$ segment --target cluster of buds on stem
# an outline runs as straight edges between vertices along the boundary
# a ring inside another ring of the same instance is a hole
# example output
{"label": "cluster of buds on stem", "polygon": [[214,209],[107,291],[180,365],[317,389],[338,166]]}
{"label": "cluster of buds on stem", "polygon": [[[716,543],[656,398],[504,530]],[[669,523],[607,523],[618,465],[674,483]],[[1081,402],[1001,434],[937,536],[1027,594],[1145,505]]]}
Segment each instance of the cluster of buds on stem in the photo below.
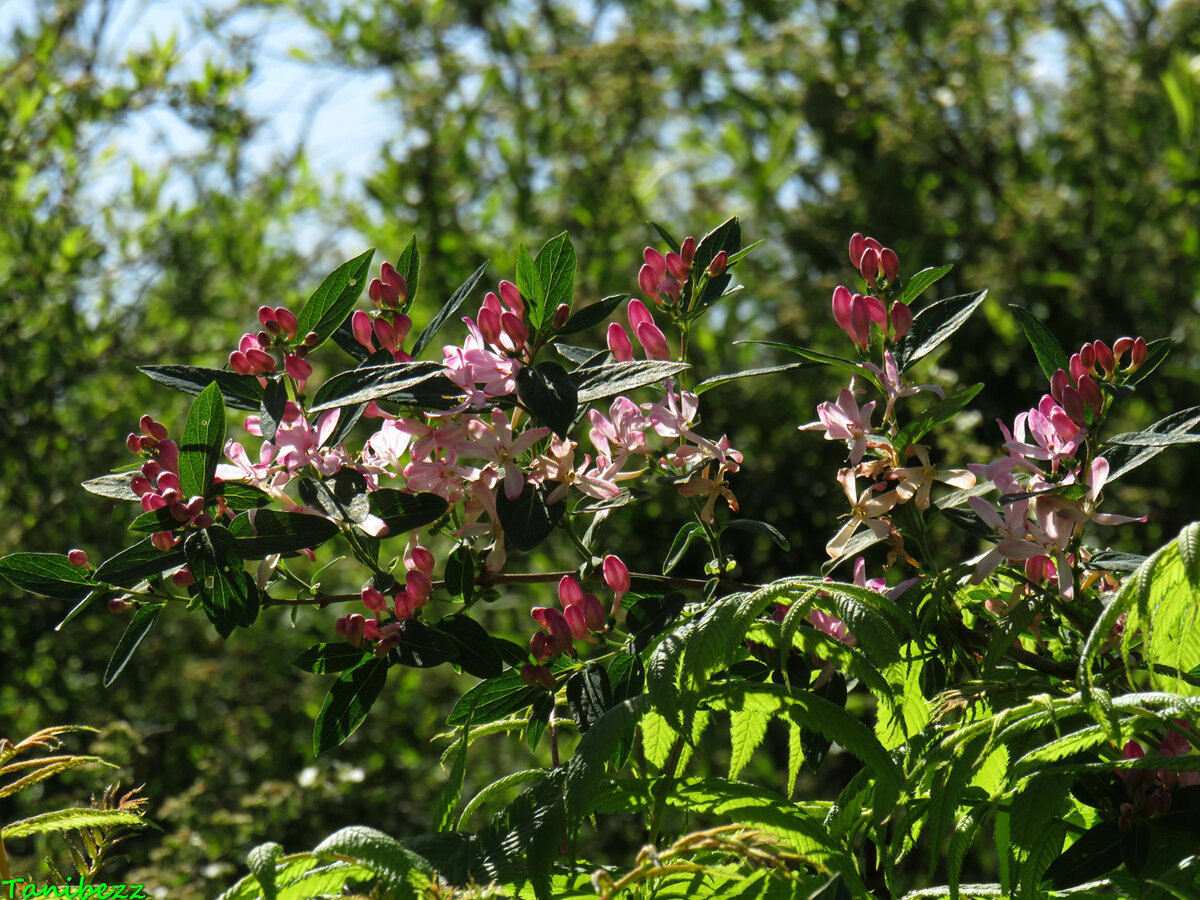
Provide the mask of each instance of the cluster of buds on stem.
{"label": "cluster of buds on stem", "polygon": [[[670,349],[665,335],[655,322],[653,317],[646,305],[639,300],[631,299],[627,307],[627,317],[630,329],[644,349],[646,358],[669,361],[671,357]],[[608,348],[617,362],[627,362],[633,359],[633,345],[627,332],[618,322],[612,322],[609,327],[607,338]]]}
{"label": "cluster of buds on stem", "polygon": [[403,344],[411,329],[412,321],[403,311],[407,306],[408,284],[391,263],[384,262],[380,270],[380,277],[373,279],[368,288],[368,294],[376,308],[374,315],[358,309],[351,318],[352,333],[356,341],[372,354],[382,350],[388,352],[396,362],[412,362],[412,356],[403,350]]}
{"label": "cluster of buds on stem", "polygon": [[299,384],[301,391],[312,372],[312,367],[306,358],[309,349],[320,341],[317,334],[310,333],[299,339],[299,323],[297,317],[288,309],[281,306],[272,308],[264,305],[258,309],[258,319],[261,329],[257,334],[245,333],[239,341],[238,348],[229,355],[229,366],[235,373],[262,376],[271,375],[277,371],[277,361],[272,351],[278,349],[284,353],[284,371]]}
{"label": "cluster of buds on stem", "polygon": [[406,279],[400,275],[393,265],[385,261],[380,267],[380,276],[372,280],[368,288],[368,296],[378,310],[386,309],[396,311],[407,308],[408,285]]}
{"label": "cluster of buds on stem", "polygon": [[[645,262],[639,271],[638,278],[639,287],[646,298],[658,305],[678,302],[684,285],[689,277],[695,257],[697,246],[696,238],[688,237],[680,244],[680,253],[668,252],[665,256],[654,248],[646,247],[643,254]],[[724,270],[724,259],[720,268]]]}
{"label": "cluster of buds on stem", "polygon": [[[525,354],[530,335],[524,319],[525,305],[518,289],[514,283],[503,279],[498,286],[498,292],[488,292],[477,314],[476,323],[482,336],[487,343],[499,348],[507,355],[514,358],[522,358]],[[559,314],[557,309],[553,320],[558,324]]]}
{"label": "cluster of buds on stem", "polygon": [[837,324],[847,333],[860,349],[865,350],[870,342],[872,324],[878,325],[885,341],[897,341],[908,333],[912,326],[913,316],[907,304],[898,300],[892,302],[890,308],[886,306],[884,301],[874,296],[854,293],[844,286],[839,285],[834,292],[832,300],[833,315]]}
{"label": "cluster of buds on stem", "polygon": [[[190,525],[205,529],[214,523],[212,517],[205,512],[204,498],[199,495],[184,499],[178,470],[179,452],[177,443],[169,439],[167,428],[148,415],[144,415],[139,422],[142,435],[131,433],[126,440],[127,449],[146,458],[139,473],[130,480],[130,488],[139,497],[143,511],[148,512],[165,508],[182,527]],[[154,533],[151,539],[154,546],[165,553],[179,541],[173,529]]]}
{"label": "cluster of buds on stem", "polygon": [[860,233],[855,233],[849,240],[849,255],[851,263],[861,273],[870,288],[893,286],[899,277],[899,260],[894,250],[884,247],[874,237],[865,237]]}

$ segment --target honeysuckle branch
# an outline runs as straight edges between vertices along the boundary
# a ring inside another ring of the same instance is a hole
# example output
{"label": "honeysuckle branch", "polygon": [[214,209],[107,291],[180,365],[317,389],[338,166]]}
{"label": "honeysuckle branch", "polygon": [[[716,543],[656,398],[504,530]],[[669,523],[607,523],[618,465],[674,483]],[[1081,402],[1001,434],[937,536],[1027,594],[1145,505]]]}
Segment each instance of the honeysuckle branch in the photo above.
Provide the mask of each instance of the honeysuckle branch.
{"label": "honeysuckle branch", "polygon": [[[539,573],[485,574],[476,578],[476,585],[485,588],[499,584],[524,584],[557,583],[565,576],[575,576],[575,570]],[[263,597],[262,608],[274,606],[314,606],[322,608],[333,604],[361,600],[363,595],[359,592],[340,594],[319,594],[313,597],[281,598]],[[661,583],[668,587],[683,589],[704,589],[713,579],[688,578],[633,572],[630,578],[653,580]],[[720,579],[717,586],[734,591],[756,591],[763,585],[744,583],[728,579]],[[445,589],[445,581],[432,581],[431,590]]]}

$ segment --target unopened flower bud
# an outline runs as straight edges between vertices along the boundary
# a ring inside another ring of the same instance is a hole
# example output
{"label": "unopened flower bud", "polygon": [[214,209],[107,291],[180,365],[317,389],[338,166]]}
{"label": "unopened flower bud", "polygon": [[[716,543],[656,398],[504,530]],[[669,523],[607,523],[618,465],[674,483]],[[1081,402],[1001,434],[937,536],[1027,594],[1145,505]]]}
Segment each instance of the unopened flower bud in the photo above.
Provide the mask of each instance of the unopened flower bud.
{"label": "unopened flower bud", "polygon": [[171,472],[178,473],[179,446],[174,440],[165,440],[159,445],[156,458],[162,469]]}
{"label": "unopened flower bud", "polygon": [[363,604],[369,609],[376,612],[384,610],[387,605],[387,601],[384,595],[373,587],[367,587],[362,590],[361,597]]}
{"label": "unopened flower bud", "polygon": [[633,358],[633,348],[629,336],[623,327],[617,321],[609,324],[607,335],[607,345],[616,362],[630,362]]}
{"label": "unopened flower bud", "polygon": [[178,587],[184,588],[195,583],[195,578],[188,568],[181,568],[172,574],[171,578],[173,583]]}
{"label": "unopened flower bud", "polygon": [[405,591],[412,600],[417,608],[424,606],[428,601],[432,588],[432,583],[428,575],[418,569],[408,571],[405,580]]}
{"label": "unopened flower bud", "polygon": [[521,678],[523,682],[530,686],[540,686],[549,691],[554,691],[556,686],[554,677],[550,670],[543,666],[534,666],[527,663],[522,665]]}
{"label": "unopened flower bud", "polygon": [[423,572],[428,576],[431,576],[436,564],[435,557],[427,548],[418,545],[413,547],[410,555],[412,566]]}
{"label": "unopened flower bud", "polygon": [[725,250],[721,250],[713,259],[705,273],[711,278],[715,278],[721,276],[726,271],[728,256]]}
{"label": "unopened flower bud", "polygon": [[1082,397],[1076,389],[1070,386],[1062,388],[1062,398],[1060,402],[1061,407],[1076,424],[1082,426],[1086,424],[1086,407]]}
{"label": "unopened flower bud", "polygon": [[477,316],[477,326],[484,340],[488,343],[494,345],[498,344],[501,331],[500,320],[500,314],[487,306],[481,306]]}
{"label": "unopened flower bud", "polygon": [[573,654],[572,648],[574,639],[572,630],[563,613],[557,609],[549,608],[535,607],[531,612],[532,617],[548,632],[558,646]]}
{"label": "unopened flower bud", "polygon": [[[265,350],[269,350],[272,346],[273,340],[272,334],[267,331],[260,331],[256,337],[257,342],[260,347]],[[277,324],[274,328],[278,329]]]}
{"label": "unopened flower bud", "polygon": [[1054,400],[1061,405],[1062,401],[1062,390],[1070,384],[1070,378],[1065,370],[1061,369],[1057,369],[1052,375],[1050,381],[1050,393]]}
{"label": "unopened flower bud", "polygon": [[545,662],[558,654],[560,650],[554,639],[544,632],[540,631],[531,636],[529,647],[531,656],[539,662]]}
{"label": "unopened flower bud", "polygon": [[230,368],[237,374],[242,375],[246,375],[253,374],[254,370],[243,352],[239,350],[231,353],[228,360]]}
{"label": "unopened flower bud", "polygon": [[900,301],[894,301],[890,311],[890,320],[894,339],[898,340],[906,335],[912,329],[913,315],[908,305]]}
{"label": "unopened flower bud", "polygon": [[81,549],[70,549],[67,554],[68,560],[72,565],[85,568],[89,565],[87,553]]}
{"label": "unopened flower bud", "polygon": [[1098,416],[1103,410],[1103,393],[1094,379],[1090,374],[1084,374],[1078,381],[1077,388],[1082,398]]}
{"label": "unopened flower bud", "polygon": [[153,487],[149,479],[140,474],[133,477],[130,482],[130,489],[139,497],[151,491]]}
{"label": "unopened flower bud", "polygon": [[886,280],[890,284],[895,282],[899,274],[899,262],[897,254],[890,248],[884,248],[879,254],[879,265],[883,269]]}
{"label": "unopened flower bud", "polygon": [[1112,349],[1115,357],[1119,361],[1122,356],[1132,348],[1134,341],[1133,337],[1123,336],[1115,341]]}
{"label": "unopened flower bud", "polygon": [[561,579],[558,586],[558,597],[561,605],[565,608],[576,604],[582,601],[584,594],[583,590],[573,576],[569,575],[564,575]]}
{"label": "unopened flower bud", "polygon": [[627,306],[627,318],[631,329],[635,332],[640,325],[644,323],[655,324],[653,317],[646,306],[643,302],[635,298],[630,300]]}
{"label": "unopened flower bud", "polygon": [[128,434],[126,441],[126,446],[129,451],[133,453],[141,453],[141,436],[132,432]]}
{"label": "unopened flower bud", "polygon": [[848,247],[850,260],[852,265],[857,268],[859,267],[863,254],[866,249],[866,242],[864,236],[860,233],[856,232],[851,236]]}
{"label": "unopened flower bud", "polygon": [[276,319],[275,310],[268,306],[264,305],[258,309],[257,314],[258,321],[263,329],[270,329],[273,325],[276,329],[279,327]]}
{"label": "unopened flower bud", "polygon": [[378,317],[373,320],[373,326],[374,334],[380,345],[390,353],[395,354],[398,348],[395,331],[391,323],[382,317]]}
{"label": "unopened flower bud", "polygon": [[275,308],[274,312],[276,321],[283,331],[289,341],[294,340],[297,336],[299,324],[296,316],[287,308],[281,306]]}
{"label": "unopened flower bud", "polygon": [[245,356],[251,367],[251,374],[261,374],[274,372],[276,368],[276,364],[275,360],[271,355],[260,349],[252,348],[249,350],[245,351]]}
{"label": "unopened flower bud", "polygon": [[605,610],[599,599],[593,594],[589,593],[585,595],[580,603],[574,608],[580,611],[583,617],[587,630],[592,633],[601,633],[607,629],[607,622]]}
{"label": "unopened flower bud", "polygon": [[664,334],[657,326],[650,323],[642,323],[635,331],[636,336],[645,350],[648,359],[654,359],[667,361],[671,359],[670,349]]}
{"label": "unopened flower bud", "polygon": [[1077,383],[1080,378],[1085,375],[1087,370],[1083,363],[1081,355],[1077,353],[1071,356],[1069,360],[1069,370],[1072,383]]}
{"label": "unopened flower bud", "polygon": [[129,605],[124,598],[112,597],[107,602],[107,607],[109,612],[115,614],[119,614],[123,613],[127,610]]}
{"label": "unopened flower bud", "polygon": [[163,531],[155,533],[151,537],[151,542],[153,546],[161,552],[165,553],[170,551],[179,541],[171,531]]}
{"label": "unopened flower bud", "polygon": [[560,303],[556,308],[552,321],[552,328],[556,330],[562,328],[566,323],[570,316],[570,306],[565,303]]}
{"label": "unopened flower bud", "polygon": [[689,274],[690,266],[683,259],[681,255],[672,252],[665,255],[666,269],[675,279],[682,283],[687,280]]}
{"label": "unopened flower bud", "polygon": [[344,632],[347,642],[354,647],[360,647],[365,636],[366,624],[366,618],[359,613],[355,613],[345,618]]}
{"label": "unopened flower bud", "polygon": [[859,265],[859,269],[861,273],[871,287],[875,287],[879,270],[879,255],[877,251],[869,247],[863,253]]}
{"label": "unopened flower bud", "polygon": [[379,278],[375,278],[369,283],[368,290],[368,295],[373,304],[378,308],[382,306],[382,282]]}
{"label": "unopened flower bud", "polygon": [[414,616],[420,605],[406,591],[402,590],[395,595],[393,606],[393,611],[397,618],[402,621],[406,621]]}
{"label": "unopened flower bud", "polygon": [[639,269],[638,280],[639,286],[644,296],[656,303],[662,302],[659,296],[658,289],[659,279],[657,275],[649,264],[645,264]]}
{"label": "unopened flower bud", "polygon": [[314,347],[320,343],[321,339],[319,334],[314,331],[310,331],[306,335],[303,343],[309,347]]}
{"label": "unopened flower bud", "polygon": [[1084,344],[1079,353],[1081,360],[1086,371],[1091,372],[1094,370],[1096,363],[1096,351],[1094,345],[1090,342]]}
{"label": "unopened flower bud", "polygon": [[624,595],[629,591],[631,583],[628,569],[621,559],[615,555],[609,554],[603,560],[602,569],[605,582],[614,594],[613,613],[614,615]]}
{"label": "unopened flower bud", "polygon": [[690,268],[695,257],[697,246],[697,240],[693,237],[689,236],[682,241],[680,251],[680,255],[684,263]]}
{"label": "unopened flower bud", "polygon": [[574,640],[580,640],[591,641],[592,639],[588,629],[583,610],[578,606],[568,606],[564,611],[563,616],[570,630],[572,636]]}
{"label": "unopened flower bud", "polygon": [[1131,361],[1126,370],[1131,373],[1137,371],[1145,363],[1148,353],[1148,346],[1146,341],[1141,337],[1137,337],[1134,342],[1131,353]]}
{"label": "unopened flower bud", "polygon": [[141,471],[144,476],[152,481],[156,480],[160,474],[164,471],[162,465],[156,460],[152,459],[147,461],[141,466]]}
{"label": "unopened flower bud", "polygon": [[513,313],[506,311],[501,315],[501,328],[503,333],[508,335],[517,350],[523,348],[527,342],[529,337],[528,329],[520,317]]}
{"label": "unopened flower bud", "polygon": [[500,297],[504,304],[512,314],[518,317],[523,317],[525,306],[523,299],[516,285],[510,281],[502,280],[498,286]]}
{"label": "unopened flower bud", "polygon": [[850,334],[851,326],[850,309],[853,296],[847,287],[839,285],[834,291],[832,301],[832,309],[836,324],[846,332]]}
{"label": "unopened flower bud", "polygon": [[375,346],[373,339],[373,328],[370,316],[364,310],[356,310],[351,319],[352,332],[357,342],[370,352],[374,352]]}
{"label": "unopened flower bud", "polygon": [[288,354],[285,358],[285,370],[288,376],[299,382],[301,392],[307,380],[313,374],[313,366],[305,359],[296,354]]}

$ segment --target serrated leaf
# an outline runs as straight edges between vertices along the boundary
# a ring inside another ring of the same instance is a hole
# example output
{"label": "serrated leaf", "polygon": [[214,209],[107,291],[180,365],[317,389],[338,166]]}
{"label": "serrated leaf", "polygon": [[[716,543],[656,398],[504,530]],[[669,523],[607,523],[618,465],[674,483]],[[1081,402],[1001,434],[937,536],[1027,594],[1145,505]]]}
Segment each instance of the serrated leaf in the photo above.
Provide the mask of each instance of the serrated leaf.
{"label": "serrated leaf", "polygon": [[1051,378],[1056,370],[1060,369],[1065,371],[1069,370],[1069,358],[1057,339],[1046,325],[1030,311],[1014,304],[1010,304],[1010,308],[1018,318],[1023,330],[1033,349],[1040,366],[1047,379]]}
{"label": "serrated leaf", "polygon": [[135,611],[129,624],[116,646],[104,673],[103,686],[107,688],[114,682],[124,669],[158,617],[165,605],[161,603],[140,605]]}
{"label": "serrated leaf", "polygon": [[473,706],[474,712],[470,719],[478,726],[496,721],[529,706],[535,698],[545,693],[544,689],[530,686],[523,682],[518,670],[511,670],[499,676],[482,681],[458,699],[446,721],[447,726],[455,727],[465,722]]}
{"label": "serrated leaf", "polygon": [[632,391],[640,387],[658,383],[689,368],[689,364],[652,360],[617,363],[605,363],[575,370],[569,374],[578,386],[577,403],[590,404],[605,398]]}
{"label": "serrated leaf", "polygon": [[578,389],[568,373],[562,366],[552,362],[542,362],[533,367],[526,366],[519,371],[516,378],[518,399],[532,413],[539,423],[548,427],[561,438],[565,439],[575,419],[578,408]]}
{"label": "serrated leaf", "polygon": [[436,386],[430,396],[444,394],[442,382],[456,395],[462,391],[444,378],[444,366],[433,362],[393,362],[376,365],[366,365],[334,375],[323,384],[314,397],[309,413],[314,414],[329,410],[407,394],[418,396],[422,386]]}
{"label": "serrated leaf", "polygon": [[229,525],[229,530],[237,542],[237,549],[245,560],[261,559],[276,553],[293,553],[305,549],[315,549],[338,533],[339,529],[337,524],[324,517],[301,512],[287,512],[263,508],[249,511],[236,517]]}
{"label": "serrated leaf", "polygon": [[268,380],[264,389],[262,402],[259,413],[260,417],[260,427],[264,440],[274,442],[278,428],[282,422],[286,404],[288,400],[288,393],[286,385],[281,377]]}
{"label": "serrated leaf", "polygon": [[602,667],[594,663],[589,663],[584,669],[574,674],[567,682],[566,695],[569,709],[582,735],[587,732],[613,704],[613,697],[607,671]]}
{"label": "serrated leaf", "polygon": [[953,266],[948,264],[938,267],[930,267],[919,271],[910,278],[904,287],[899,300],[910,306],[931,286],[941,279],[952,270]]}
{"label": "serrated leaf", "polygon": [[298,334],[302,336],[315,331],[319,338],[316,344],[310,345],[310,351],[328,339],[351,314],[365,286],[375,250],[371,249],[339,266],[325,278],[303,307],[297,317],[299,323]]}
{"label": "serrated leaf", "polygon": [[239,374],[229,371],[182,365],[139,366],[139,370],[155,381],[167,387],[194,396],[198,395],[212,384],[216,384],[227,407],[258,413],[264,391],[256,376]]}
{"label": "serrated leaf", "polygon": [[527,308],[528,319],[535,333],[543,333],[551,324],[555,311],[560,304],[572,305],[577,262],[575,251],[567,233],[563,232],[546,243],[539,251],[536,260],[538,278],[543,294],[538,303],[530,303]]}
{"label": "serrated leaf", "polygon": [[439,797],[438,806],[434,813],[434,831],[443,832],[451,829],[455,820],[455,811],[460,799],[465,778],[467,754],[470,736],[470,715],[463,725],[448,783]]}
{"label": "serrated leaf", "polygon": [[586,330],[602,323],[613,313],[622,302],[629,298],[629,294],[618,294],[606,297],[574,312],[568,319],[564,325],[555,331],[556,336],[569,336]]}
{"label": "serrated leaf", "polygon": [[57,599],[79,600],[91,592],[97,585],[83,567],[73,565],[65,554],[22,552],[0,557],[0,576],[19,589]]}
{"label": "serrated leaf", "polygon": [[148,825],[140,814],[123,810],[112,810],[89,808],[71,808],[41,814],[10,823],[0,831],[0,839],[5,840],[28,837],[39,834],[57,833],[85,828],[144,827]]}
{"label": "serrated leaf", "polygon": [[433,627],[454,642],[457,654],[454,661],[467,673],[482,679],[494,678],[502,674],[503,662],[486,629],[465,614],[457,613],[442,617]]}
{"label": "serrated leaf", "polygon": [[449,319],[454,315],[484,275],[488,264],[486,260],[451,296],[443,305],[436,315],[422,331],[415,342],[411,355],[417,357]]}
{"label": "serrated leaf", "polygon": [[81,485],[87,492],[113,499],[127,501],[137,501],[139,497],[130,486],[131,481],[140,472],[133,471],[129,472],[113,473],[85,481]]}
{"label": "serrated leaf", "polygon": [[914,363],[929,353],[947,339],[965,323],[986,297],[987,290],[974,293],[960,295],[935,302],[926,307],[915,316],[911,330],[898,343],[894,354],[900,371],[904,372]]}
{"label": "serrated leaf", "polygon": [[754,710],[730,709],[730,726],[731,752],[728,774],[729,779],[736,779],[748,763],[765,738],[767,727],[770,718],[767,714]]}
{"label": "serrated leaf", "polygon": [[116,767],[97,756],[69,756],[60,758],[46,757],[36,760],[28,760],[27,763],[41,766],[30,771],[8,784],[0,785],[0,798],[12,796],[53,776],[77,767],[94,763]]}
{"label": "serrated leaf", "polygon": [[247,864],[249,869],[261,888],[264,900],[276,900],[277,893],[276,874],[276,862],[283,853],[283,848],[278,843],[270,842],[258,846],[251,850],[247,857]]}
{"label": "serrated leaf", "polygon": [[218,461],[221,456],[226,434],[225,405],[217,385],[211,384],[201,392],[191,406],[179,448],[178,472],[182,493],[185,498],[204,495],[212,481]]}
{"label": "serrated leaf", "polygon": [[512,500],[506,496],[503,483],[497,488],[496,503],[498,516],[506,538],[516,549],[526,552],[535,548],[554,530],[565,511],[566,505],[560,502],[551,506],[546,504],[545,498],[558,483],[546,482],[541,484],[526,483],[518,497]]}
{"label": "serrated leaf", "polygon": [[243,560],[233,535],[222,526],[215,526],[194,533],[184,540],[184,552],[203,608],[219,634],[225,639],[259,607],[258,588],[245,572]]}
{"label": "serrated leaf", "polygon": [[431,871],[428,862],[391,837],[375,829],[363,826],[350,826],[333,833],[314,848],[313,853],[320,856],[332,856],[364,865],[379,877],[382,887],[398,900],[416,900],[416,887],[425,882],[424,877],[414,884],[413,873],[428,875]]}
{"label": "serrated leaf", "polygon": [[308,648],[292,660],[292,665],[304,671],[319,675],[336,673],[350,669],[364,662],[369,653],[361,647],[356,648],[347,643],[321,643]]}
{"label": "serrated leaf", "polygon": [[314,754],[318,755],[341,744],[361,725],[385,684],[388,666],[387,659],[370,658],[352,669],[342,672],[328,693],[314,724]]}
{"label": "serrated leaf", "polygon": [[96,581],[122,586],[130,586],[140,581],[177,567],[184,562],[184,554],[182,546],[178,545],[165,554],[153,546],[149,537],[122,551],[104,562],[95,570],[94,577]]}

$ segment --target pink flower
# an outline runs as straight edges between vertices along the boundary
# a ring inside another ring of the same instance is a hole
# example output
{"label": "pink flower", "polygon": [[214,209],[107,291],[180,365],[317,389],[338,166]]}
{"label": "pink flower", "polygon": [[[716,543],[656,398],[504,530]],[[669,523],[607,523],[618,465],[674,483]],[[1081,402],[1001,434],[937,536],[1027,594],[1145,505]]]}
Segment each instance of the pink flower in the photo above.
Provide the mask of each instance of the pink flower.
{"label": "pink flower", "polygon": [[551,433],[549,428],[541,427],[528,429],[519,435],[514,435],[507,414],[497,408],[491,412],[491,426],[478,417],[468,421],[468,431],[472,440],[461,448],[465,457],[486,459],[504,472],[504,488],[506,497],[511,500],[519,497],[525,483],[525,474],[515,460],[537,442]]}
{"label": "pink flower", "polygon": [[878,493],[879,485],[871,485],[859,494],[856,484],[856,476],[852,468],[839,470],[838,478],[851,505],[851,510],[847,521],[826,547],[827,554],[832,558],[836,558],[842,554],[846,545],[860,526],[867,526],[878,538],[884,538],[890,533],[891,527],[889,521],[880,518],[892,509],[900,500],[897,490]]}
{"label": "pink flower", "polygon": [[551,439],[549,451],[536,458],[531,468],[531,479],[540,482],[552,481],[560,483],[546,498],[546,502],[552,505],[564,499],[570,487],[574,486],[583,493],[596,499],[611,499],[619,494],[620,489],[613,480],[615,469],[611,466],[603,472],[592,466],[590,455],[585,454],[582,463],[577,464],[575,460],[576,444],[569,440],[562,440],[556,436]]}
{"label": "pink flower", "polygon": [[873,400],[860,409],[855,398],[855,393],[849,389],[842,389],[836,404],[827,402],[820,404],[817,410],[819,421],[799,426],[799,430],[817,430],[824,431],[826,440],[846,441],[851,444],[850,460],[851,466],[857,466],[861,461],[865,451],[868,436],[871,431],[871,417],[877,403]]}

